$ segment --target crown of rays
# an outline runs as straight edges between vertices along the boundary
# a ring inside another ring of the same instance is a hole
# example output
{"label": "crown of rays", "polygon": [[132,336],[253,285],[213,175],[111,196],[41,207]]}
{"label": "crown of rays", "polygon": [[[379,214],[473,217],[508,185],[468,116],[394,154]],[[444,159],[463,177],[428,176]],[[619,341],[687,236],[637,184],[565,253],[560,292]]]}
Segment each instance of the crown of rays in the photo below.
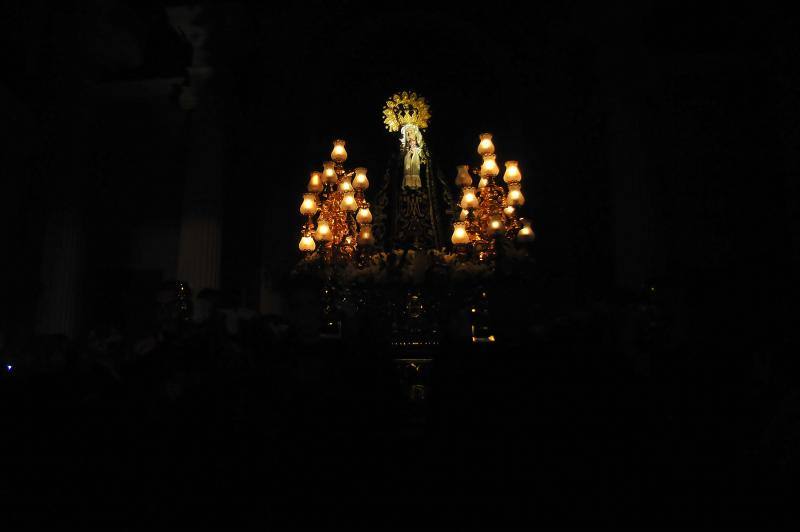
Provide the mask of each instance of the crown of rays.
{"label": "crown of rays", "polygon": [[424,97],[419,96],[413,92],[404,91],[395,94],[387,101],[383,110],[384,119],[384,123],[388,131],[393,132],[399,131],[401,127],[410,124],[417,126],[420,130],[425,129],[431,116],[429,106]]}

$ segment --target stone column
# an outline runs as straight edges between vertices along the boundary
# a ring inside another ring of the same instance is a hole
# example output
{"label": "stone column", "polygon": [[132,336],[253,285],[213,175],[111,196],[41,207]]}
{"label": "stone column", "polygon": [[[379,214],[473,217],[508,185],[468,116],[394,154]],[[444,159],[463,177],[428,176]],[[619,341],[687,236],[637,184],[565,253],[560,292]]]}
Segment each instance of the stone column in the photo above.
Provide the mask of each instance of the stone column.
{"label": "stone column", "polygon": [[617,286],[637,292],[653,273],[652,266],[653,243],[651,185],[652,177],[647,173],[645,146],[642,135],[644,100],[649,89],[649,66],[639,30],[647,8],[626,10],[617,6],[612,11],[614,26],[600,39],[595,65],[604,95],[607,113],[608,156],[610,177],[615,255],[615,279]]}
{"label": "stone column", "polygon": [[72,338],[78,331],[82,297],[82,288],[81,284],[83,265],[84,239],[83,228],[78,215],[74,210],[68,208],[52,214],[46,225],[42,261],[42,282],[37,324],[37,332],[43,334],[63,334]]}
{"label": "stone column", "polygon": [[273,280],[267,269],[262,267],[261,276],[259,307],[259,311],[263,314],[284,315],[284,301],[279,292],[275,290]]}
{"label": "stone column", "polygon": [[188,283],[196,295],[203,288],[218,288],[221,259],[221,217],[222,213],[220,173],[221,159],[219,134],[212,126],[192,121],[188,126],[189,143],[186,156],[186,170],[178,253],[177,278]]}
{"label": "stone column", "polygon": [[35,331],[40,334],[62,334],[73,338],[79,333],[84,305],[85,235],[84,225],[86,190],[90,183],[93,170],[91,151],[94,119],[93,94],[92,85],[68,76],[57,77],[54,100],[48,103],[51,114],[43,123],[41,136],[43,148],[38,155],[36,178],[46,179],[47,191],[42,196],[43,205],[44,229],[38,306],[36,314]]}
{"label": "stone column", "polygon": [[616,278],[617,285],[635,291],[640,289],[652,273],[652,210],[650,194],[650,176],[646,174],[640,125],[641,109],[633,94],[622,94],[610,105],[608,121],[609,158],[612,181],[611,186],[612,201],[614,205],[614,231]]}
{"label": "stone column", "polygon": [[221,226],[222,208],[221,195],[222,139],[215,122],[206,85],[213,72],[207,62],[204,47],[208,31],[196,22],[203,9],[199,6],[175,6],[167,9],[171,22],[193,45],[193,64],[189,69],[186,83],[179,98],[180,107],[186,112],[186,174],[179,242],[177,273],[178,279],[188,282],[195,295],[204,288],[219,288],[221,257]]}

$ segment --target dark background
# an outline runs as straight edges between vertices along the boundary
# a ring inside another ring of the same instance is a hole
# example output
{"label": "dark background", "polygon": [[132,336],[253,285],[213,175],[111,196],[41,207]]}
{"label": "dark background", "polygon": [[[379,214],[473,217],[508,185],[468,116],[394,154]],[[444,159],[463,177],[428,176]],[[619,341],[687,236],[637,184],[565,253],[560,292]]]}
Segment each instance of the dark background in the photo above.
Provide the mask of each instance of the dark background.
{"label": "dark background", "polygon": [[[344,2],[306,8],[266,7],[255,3],[211,4],[201,17],[210,32],[206,47],[215,70],[212,106],[225,133],[223,289],[257,292],[261,265],[278,278],[295,260],[294,208],[308,172],[326,157],[331,138],[347,138],[351,159],[380,174],[395,140],[381,129],[381,105],[393,91],[410,87],[425,95],[434,105],[430,141],[442,169],[473,161],[476,134],[492,130],[503,156],[520,160],[525,171],[529,210],[539,228],[540,265],[557,297],[570,301],[606,296],[619,287],[636,289],[649,279],[663,278],[679,289],[713,299],[729,295],[775,308],[761,294],[787,303],[783,277],[798,246],[790,230],[795,204],[792,159],[786,151],[796,144],[791,36],[794,20],[773,9],[731,10],[719,2],[699,8],[688,2],[596,5],[570,2],[498,7],[488,16],[482,8],[371,7]],[[5,320],[32,326],[41,280],[39,265],[46,213],[66,198],[81,203],[87,227],[87,276],[96,278],[136,269],[162,270],[162,277],[173,276],[184,159],[178,104],[128,85],[142,79],[181,77],[191,60],[191,45],[171,27],[161,2],[60,3],[10,2],[4,9],[4,123],[3,236],[5,244],[3,299],[26,307],[5,312]],[[154,260],[138,260],[129,240],[162,239],[147,250]],[[736,313],[745,321],[765,316],[751,304]],[[82,324],[85,328],[99,302],[87,302]]]}
{"label": "dark background", "polygon": [[[525,175],[526,210],[537,230],[537,303],[551,315],[572,315],[631,304],[642,290],[656,286],[672,318],[671,333],[681,347],[670,360],[695,378],[659,381],[666,386],[692,386],[695,394],[719,392],[726,408],[742,380],[754,379],[766,356],[775,380],[766,389],[783,390],[796,376],[793,349],[797,342],[790,311],[796,298],[798,136],[796,19],[774,6],[733,9],[727,2],[542,2],[517,5],[394,3],[366,8],[353,1],[281,5],[253,2],[209,2],[199,20],[209,33],[205,46],[214,73],[201,106],[221,131],[222,251],[219,288],[247,307],[258,311],[265,279],[279,285],[297,259],[297,206],[309,172],[326,159],[333,138],[346,138],[350,163],[366,166],[377,177],[397,140],[382,128],[382,104],[395,90],[414,89],[431,101],[433,118],[427,138],[441,167],[453,178],[456,164],[475,163],[478,133],[492,131],[500,158],[518,159]],[[7,342],[21,345],[38,333],[50,275],[48,225],[67,205],[84,227],[74,337],[114,324],[132,335],[147,327],[146,315],[159,283],[175,276],[185,174],[192,161],[184,132],[186,116],[178,104],[181,80],[192,60],[192,45],[171,25],[166,10],[178,2],[51,2],[5,1],[0,19],[0,110],[2,138],[0,185],[0,323]],[[741,426],[735,414],[727,428],[706,441],[709,450]],[[147,81],[173,78],[176,87],[165,91]],[[496,367],[500,382],[511,377]]]}

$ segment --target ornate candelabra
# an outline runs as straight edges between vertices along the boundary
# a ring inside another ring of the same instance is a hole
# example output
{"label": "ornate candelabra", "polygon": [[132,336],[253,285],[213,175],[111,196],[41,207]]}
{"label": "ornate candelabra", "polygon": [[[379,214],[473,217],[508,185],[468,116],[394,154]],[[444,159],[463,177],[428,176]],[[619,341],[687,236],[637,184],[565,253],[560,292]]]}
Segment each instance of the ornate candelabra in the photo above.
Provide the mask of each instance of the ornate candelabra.
{"label": "ornate candelabra", "polygon": [[308,192],[304,194],[300,209],[300,213],[308,218],[302,228],[299,249],[306,255],[318,254],[329,265],[351,261],[358,256],[360,250],[369,249],[375,241],[372,231],[372,216],[364,192],[369,186],[366,168],[360,167],[348,172],[343,165],[347,158],[344,140],[335,140],[331,154],[331,161],[324,162],[322,172],[312,171],[308,185]]}
{"label": "ornate candelabra", "polygon": [[[506,161],[503,180],[506,184],[506,188],[494,181],[500,172],[496,159],[495,150],[491,133],[480,134],[480,142],[477,150],[484,160],[480,167],[471,169],[468,165],[457,166],[456,185],[462,188],[461,209],[458,221],[454,222],[454,229],[451,239],[456,251],[464,253],[473,250],[480,262],[495,256],[498,238],[516,239],[519,243],[531,242],[535,236],[530,221],[519,217],[518,210],[526,201],[520,187],[522,177],[517,161]],[[479,179],[477,189],[473,185],[473,175]]]}

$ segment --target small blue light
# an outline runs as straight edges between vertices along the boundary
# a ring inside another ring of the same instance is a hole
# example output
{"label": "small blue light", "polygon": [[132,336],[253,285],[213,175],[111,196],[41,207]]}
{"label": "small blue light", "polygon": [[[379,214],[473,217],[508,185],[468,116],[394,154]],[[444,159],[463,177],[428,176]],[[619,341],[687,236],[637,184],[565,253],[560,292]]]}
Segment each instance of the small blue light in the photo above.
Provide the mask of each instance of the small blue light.
{"label": "small blue light", "polygon": [[10,372],[13,370],[13,366],[9,364],[8,366],[7,364],[7,371]]}

